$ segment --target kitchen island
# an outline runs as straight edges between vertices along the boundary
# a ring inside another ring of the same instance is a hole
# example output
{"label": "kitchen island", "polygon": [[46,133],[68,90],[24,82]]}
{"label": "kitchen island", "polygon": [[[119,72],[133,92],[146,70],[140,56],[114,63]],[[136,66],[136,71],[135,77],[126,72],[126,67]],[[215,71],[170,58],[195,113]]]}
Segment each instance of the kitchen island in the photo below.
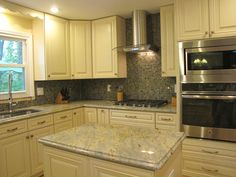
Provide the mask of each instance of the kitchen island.
{"label": "kitchen island", "polygon": [[39,140],[44,146],[44,172],[45,177],[111,177],[181,177],[181,144],[184,138],[184,134],[180,132],[174,132],[162,131],[154,129],[115,125],[86,124],[81,126],[55,134],[44,137]]}

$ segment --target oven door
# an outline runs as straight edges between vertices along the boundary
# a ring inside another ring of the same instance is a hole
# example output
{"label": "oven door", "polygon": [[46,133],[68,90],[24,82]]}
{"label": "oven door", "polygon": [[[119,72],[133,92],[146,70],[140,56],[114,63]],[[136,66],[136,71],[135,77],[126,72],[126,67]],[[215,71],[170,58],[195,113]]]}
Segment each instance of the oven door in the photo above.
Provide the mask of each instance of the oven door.
{"label": "oven door", "polygon": [[183,128],[187,136],[202,138],[214,139],[232,141],[236,141],[236,96],[208,95],[195,95],[182,95],[182,120]]}

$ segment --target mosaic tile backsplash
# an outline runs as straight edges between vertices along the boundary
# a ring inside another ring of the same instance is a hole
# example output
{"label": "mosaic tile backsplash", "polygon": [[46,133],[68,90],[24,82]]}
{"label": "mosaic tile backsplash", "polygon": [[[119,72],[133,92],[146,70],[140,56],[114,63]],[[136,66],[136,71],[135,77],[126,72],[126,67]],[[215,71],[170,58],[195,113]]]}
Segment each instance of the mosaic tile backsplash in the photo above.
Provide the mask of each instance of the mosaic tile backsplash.
{"label": "mosaic tile backsplash", "polygon": [[[17,108],[42,104],[54,103],[57,93],[62,89],[60,88],[66,87],[70,89],[71,101],[75,100],[86,99],[99,99],[116,100],[116,92],[119,86],[122,86],[125,93],[125,99],[166,99],[170,100],[171,96],[174,91],[175,78],[167,78],[161,77],[161,63],[160,50],[153,56],[147,56],[140,54],[135,54],[127,53],[127,59],[128,77],[123,79],[100,79],[78,80],[56,81],[35,81],[35,88],[40,87],[44,87],[44,96],[36,96],[36,99],[32,101],[25,101],[18,103]],[[148,15],[147,22],[148,42],[153,45],[160,47],[160,14],[155,14],[153,15]],[[132,45],[132,22],[131,18],[126,20],[127,45]],[[7,104],[0,104],[0,111],[7,109]],[[111,92],[107,92],[107,84],[111,84]]]}

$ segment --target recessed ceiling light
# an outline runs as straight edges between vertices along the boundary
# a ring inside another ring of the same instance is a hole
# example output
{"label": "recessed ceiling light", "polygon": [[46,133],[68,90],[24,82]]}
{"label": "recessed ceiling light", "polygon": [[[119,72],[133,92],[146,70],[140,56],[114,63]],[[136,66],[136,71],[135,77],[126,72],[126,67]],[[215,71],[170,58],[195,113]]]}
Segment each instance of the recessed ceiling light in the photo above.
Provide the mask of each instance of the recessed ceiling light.
{"label": "recessed ceiling light", "polygon": [[51,7],[50,11],[53,13],[58,13],[59,11],[58,7],[54,6],[52,7]]}
{"label": "recessed ceiling light", "polygon": [[5,12],[5,8],[1,7],[0,8],[0,13],[1,13]]}

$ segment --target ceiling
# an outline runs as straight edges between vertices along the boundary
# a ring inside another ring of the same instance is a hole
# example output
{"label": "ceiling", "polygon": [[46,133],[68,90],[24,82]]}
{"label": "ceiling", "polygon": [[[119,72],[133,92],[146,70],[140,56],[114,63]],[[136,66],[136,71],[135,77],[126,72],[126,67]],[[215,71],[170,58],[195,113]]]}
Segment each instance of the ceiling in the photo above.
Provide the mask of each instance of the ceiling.
{"label": "ceiling", "polygon": [[58,6],[60,11],[55,15],[70,19],[94,19],[109,16],[115,15],[119,15],[126,18],[131,17],[132,11],[135,10],[145,10],[151,13],[155,13],[159,11],[159,7],[163,5],[170,4],[174,0],[8,0],[8,1],[43,12],[50,13],[50,8],[54,5]]}

